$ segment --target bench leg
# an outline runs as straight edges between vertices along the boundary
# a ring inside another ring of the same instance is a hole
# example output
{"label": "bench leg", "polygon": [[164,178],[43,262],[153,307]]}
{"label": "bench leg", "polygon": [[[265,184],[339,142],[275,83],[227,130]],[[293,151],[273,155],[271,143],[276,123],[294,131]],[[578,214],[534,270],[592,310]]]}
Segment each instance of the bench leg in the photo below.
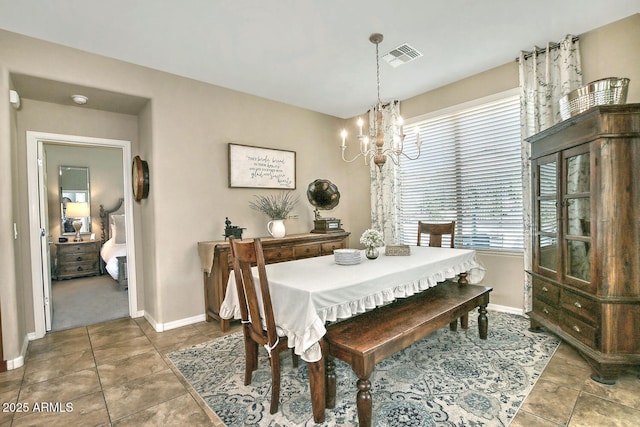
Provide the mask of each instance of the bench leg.
{"label": "bench leg", "polygon": [[[460,324],[462,329],[468,329],[468,313],[463,315],[459,318],[460,320]],[[450,322],[450,330],[453,331],[457,331],[457,318],[454,322]]]}
{"label": "bench leg", "polygon": [[479,313],[478,320],[478,325],[479,335],[480,339],[486,340],[488,332],[488,325],[487,310],[487,306],[485,303],[484,305],[480,305],[478,309]]}
{"label": "bench leg", "polygon": [[468,330],[468,313],[467,313],[460,317],[460,320],[461,328],[466,330],[467,328]]}
{"label": "bench leg", "polygon": [[358,391],[357,396],[357,406],[359,425],[361,427],[371,427],[372,417],[372,396],[370,390],[371,384],[368,378],[359,378],[357,382]]}
{"label": "bench leg", "polygon": [[[468,273],[464,272],[458,275],[458,285],[462,287],[469,284],[467,276],[468,276]],[[460,317],[460,322],[461,328],[465,330],[468,329],[468,314],[464,314],[464,315]],[[450,331],[457,331],[457,320],[450,323]]]}

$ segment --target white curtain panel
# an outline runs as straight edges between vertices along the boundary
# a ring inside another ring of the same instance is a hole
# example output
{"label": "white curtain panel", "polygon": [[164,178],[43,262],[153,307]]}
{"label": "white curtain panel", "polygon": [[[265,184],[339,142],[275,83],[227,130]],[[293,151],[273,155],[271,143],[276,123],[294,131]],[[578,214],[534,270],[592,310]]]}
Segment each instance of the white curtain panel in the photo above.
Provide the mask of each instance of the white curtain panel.
{"label": "white curtain panel", "polygon": [[[387,160],[380,171],[377,165],[371,162],[370,167],[371,197],[371,228],[378,230],[383,233],[385,245],[397,244],[398,232],[398,202],[399,186],[397,177],[398,167],[388,155]],[[399,136],[400,132],[399,120],[400,116],[400,106],[399,101],[394,101],[382,107],[382,123],[386,147],[392,146],[392,140],[394,136]],[[375,134],[375,112],[373,108],[369,112],[369,118],[370,134]]]}
{"label": "white curtain panel", "polygon": [[[559,98],[582,86],[582,74],[579,47],[579,42],[575,36],[568,35],[558,43],[548,43],[546,49],[534,48],[531,52],[521,51],[519,57],[519,69],[521,116],[523,191],[523,205],[525,233],[524,239],[525,251],[524,261],[526,270],[532,270],[532,239],[533,233],[531,216],[532,212],[532,203],[531,194],[530,145],[525,139],[561,121],[559,110]],[[530,276],[525,275],[524,309],[529,312],[532,307],[532,288]]]}

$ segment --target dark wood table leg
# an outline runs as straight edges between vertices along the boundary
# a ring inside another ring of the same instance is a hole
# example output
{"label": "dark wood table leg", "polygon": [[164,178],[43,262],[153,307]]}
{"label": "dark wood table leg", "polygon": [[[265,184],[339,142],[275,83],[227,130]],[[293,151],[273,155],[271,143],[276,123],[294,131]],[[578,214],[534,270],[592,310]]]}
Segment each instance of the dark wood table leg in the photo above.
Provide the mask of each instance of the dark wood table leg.
{"label": "dark wood table leg", "polygon": [[484,304],[479,306],[478,311],[479,311],[478,322],[479,338],[486,340],[487,338],[488,330],[487,305],[488,304]]}
{"label": "dark wood table leg", "polygon": [[323,358],[316,362],[308,362],[309,377],[311,397],[312,407],[314,422],[319,424],[325,422],[325,363]]}
{"label": "dark wood table leg", "polygon": [[326,388],[325,399],[326,408],[335,408],[336,400],[336,381],[335,364],[334,360],[332,356],[326,356],[326,365],[325,386]]}
{"label": "dark wood table leg", "polygon": [[315,362],[308,362],[309,377],[311,396],[313,416],[315,423],[323,423],[325,420],[325,379],[324,360],[322,360]]}
{"label": "dark wood table leg", "polygon": [[371,385],[368,375],[366,378],[359,378],[357,382],[358,391],[357,396],[357,406],[359,425],[361,427],[371,427],[372,419],[372,396],[370,391]]}

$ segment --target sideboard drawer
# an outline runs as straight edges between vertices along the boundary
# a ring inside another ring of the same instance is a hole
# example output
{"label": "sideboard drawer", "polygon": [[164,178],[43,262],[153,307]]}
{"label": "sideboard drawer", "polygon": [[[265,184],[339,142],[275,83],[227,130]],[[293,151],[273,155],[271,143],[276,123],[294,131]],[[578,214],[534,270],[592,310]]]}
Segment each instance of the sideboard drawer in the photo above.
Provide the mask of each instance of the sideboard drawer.
{"label": "sideboard drawer", "polygon": [[295,259],[298,259],[312,257],[316,257],[321,255],[321,244],[308,244],[306,245],[293,246],[293,254]]}
{"label": "sideboard drawer", "polygon": [[263,246],[263,252],[265,259],[266,263],[274,263],[292,260],[294,259],[294,252],[293,247],[277,247],[267,248]]}
{"label": "sideboard drawer", "polygon": [[334,242],[324,243],[321,245],[322,249],[322,255],[331,255],[337,249],[342,249],[346,248],[347,243],[347,239],[342,239],[344,240]]}

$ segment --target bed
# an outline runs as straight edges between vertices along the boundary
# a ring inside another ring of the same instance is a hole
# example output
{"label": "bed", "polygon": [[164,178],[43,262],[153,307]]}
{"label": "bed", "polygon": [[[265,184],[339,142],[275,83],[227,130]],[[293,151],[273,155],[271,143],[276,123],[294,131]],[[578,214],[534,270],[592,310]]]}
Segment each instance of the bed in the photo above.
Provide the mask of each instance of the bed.
{"label": "bed", "polygon": [[109,274],[119,285],[120,289],[124,290],[128,289],[127,258],[127,250],[124,209],[123,205],[124,199],[119,199],[117,205],[112,209],[105,209],[103,205],[100,205],[100,213],[102,233],[101,234],[102,247],[100,252],[101,256],[101,270],[103,274]]}

